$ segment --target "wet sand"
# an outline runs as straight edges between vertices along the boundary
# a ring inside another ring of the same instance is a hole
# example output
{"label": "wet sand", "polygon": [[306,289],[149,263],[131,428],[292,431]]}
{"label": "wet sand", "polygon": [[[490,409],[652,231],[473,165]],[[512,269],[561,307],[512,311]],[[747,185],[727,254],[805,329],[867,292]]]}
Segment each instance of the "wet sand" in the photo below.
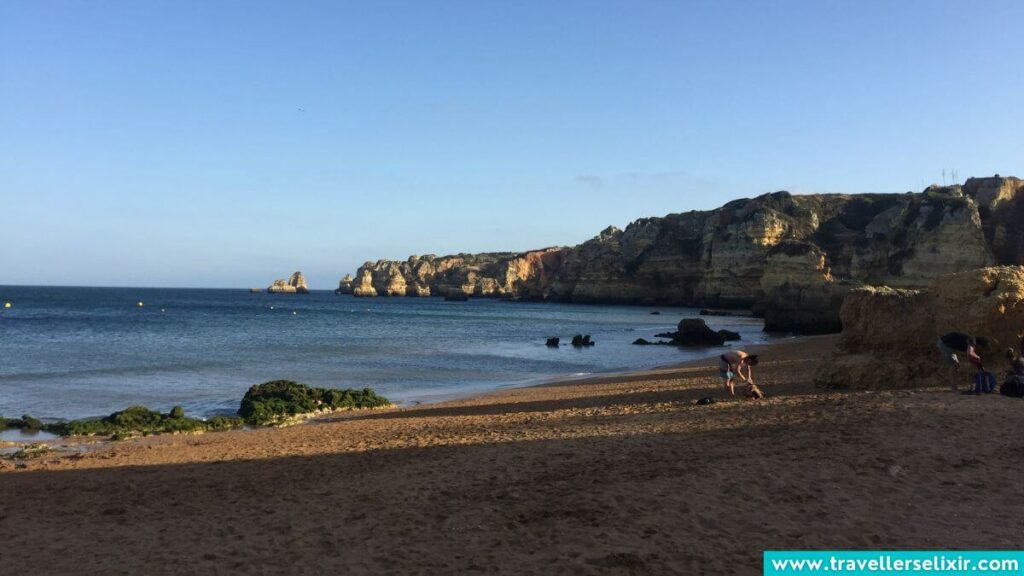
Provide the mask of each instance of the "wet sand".
{"label": "wet sand", "polygon": [[1018,549],[1024,546],[1023,401],[998,396],[970,397],[937,390],[842,393],[817,390],[811,381],[814,365],[837,341],[827,337],[770,346],[755,376],[770,398],[762,401],[730,400],[703,407],[693,403],[702,396],[724,397],[713,359],[665,370],[499,392],[471,399],[406,409],[344,414],[289,428],[159,437],[110,444],[84,454],[38,458],[17,469],[7,462],[0,472],[0,572],[103,574],[441,574],[464,573],[541,574],[760,574],[763,549],[939,548]]}

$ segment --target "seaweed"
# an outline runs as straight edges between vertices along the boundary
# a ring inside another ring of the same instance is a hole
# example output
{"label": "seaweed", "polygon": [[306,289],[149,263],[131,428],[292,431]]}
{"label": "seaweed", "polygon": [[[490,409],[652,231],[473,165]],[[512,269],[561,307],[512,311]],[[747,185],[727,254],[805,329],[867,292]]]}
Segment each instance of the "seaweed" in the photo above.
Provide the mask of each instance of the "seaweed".
{"label": "seaweed", "polygon": [[238,413],[245,422],[254,425],[271,425],[281,423],[290,417],[325,410],[356,409],[386,407],[391,403],[385,398],[378,395],[370,388],[341,390],[335,389],[316,388],[286,380],[277,380],[253,386],[244,395]]}
{"label": "seaweed", "polygon": [[0,418],[0,428],[19,428],[27,430],[42,430],[62,436],[108,436],[116,440],[139,436],[170,433],[192,433],[236,429],[246,424],[259,425],[272,425],[281,423],[293,416],[329,410],[374,408],[387,406],[391,403],[371,389],[336,389],[316,388],[290,381],[279,380],[253,386],[245,393],[236,417],[216,416],[206,420],[187,417],[182,406],[175,406],[167,414],[141,406],[133,406],[101,418],[83,419],[45,424],[27,414],[19,419]]}
{"label": "seaweed", "polygon": [[42,422],[28,415],[24,415],[18,419],[9,419],[0,417],[0,429],[7,429],[11,428],[20,429],[28,431],[36,431],[41,430],[45,427]]}
{"label": "seaweed", "polygon": [[112,436],[115,440],[134,436],[170,433],[184,433],[225,430],[241,426],[244,422],[239,418],[216,417],[209,420],[202,420],[185,416],[184,410],[179,406],[174,407],[169,413],[165,414],[140,406],[133,406],[121,411],[115,412],[106,417],[95,419],[82,419],[45,425],[44,429],[52,433],[64,436],[78,435],[83,436]]}

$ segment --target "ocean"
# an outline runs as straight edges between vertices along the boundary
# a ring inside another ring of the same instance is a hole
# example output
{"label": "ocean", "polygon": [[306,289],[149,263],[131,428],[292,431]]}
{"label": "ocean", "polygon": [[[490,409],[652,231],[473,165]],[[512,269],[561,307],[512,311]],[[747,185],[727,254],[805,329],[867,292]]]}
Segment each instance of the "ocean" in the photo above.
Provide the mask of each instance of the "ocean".
{"label": "ocean", "polygon": [[[0,303],[11,302],[11,308],[0,308],[0,415],[12,418],[26,413],[45,420],[102,416],[135,404],[164,411],[181,404],[189,415],[205,417],[234,413],[249,386],[274,379],[289,379],[320,387],[370,387],[400,404],[441,400],[509,386],[521,386],[557,379],[664,366],[713,354],[715,350],[631,345],[637,337],[653,340],[654,333],[673,330],[679,318],[696,315],[697,310],[684,308],[509,302],[485,299],[449,303],[439,298],[359,299],[318,290],[306,295],[254,294],[244,290],[52,287],[0,287]],[[708,316],[709,326],[741,332],[744,344],[765,343],[774,338],[762,332],[760,319]],[[597,345],[579,350],[567,345],[572,334],[590,334]],[[556,349],[544,346],[547,336],[560,336],[564,345]]]}

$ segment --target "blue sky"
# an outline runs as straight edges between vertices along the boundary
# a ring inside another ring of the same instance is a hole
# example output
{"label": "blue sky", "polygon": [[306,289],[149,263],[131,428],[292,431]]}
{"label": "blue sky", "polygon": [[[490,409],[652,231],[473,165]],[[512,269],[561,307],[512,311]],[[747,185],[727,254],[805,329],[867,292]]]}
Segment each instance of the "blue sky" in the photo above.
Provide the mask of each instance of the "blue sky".
{"label": "blue sky", "polygon": [[416,253],[525,249],[584,241],[609,224],[622,226],[639,217],[718,206],[729,199],[782,189],[798,192],[901,192],[942,180],[943,168],[961,175],[1024,174],[1024,2],[728,2],[497,2],[477,1],[283,2],[227,1],[61,2],[0,2],[0,284],[258,287],[298,269],[317,287],[328,288],[366,259],[401,258]]}

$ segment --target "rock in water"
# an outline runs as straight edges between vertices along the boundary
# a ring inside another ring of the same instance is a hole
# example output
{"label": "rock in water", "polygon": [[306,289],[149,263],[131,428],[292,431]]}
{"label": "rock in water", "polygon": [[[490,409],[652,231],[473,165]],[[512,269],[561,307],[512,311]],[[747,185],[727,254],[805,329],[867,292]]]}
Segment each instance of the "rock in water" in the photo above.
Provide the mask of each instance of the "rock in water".
{"label": "rock in water", "polygon": [[678,325],[678,332],[671,334],[672,340],[672,344],[680,346],[720,346],[724,344],[726,340],[721,334],[710,329],[702,318],[683,318]]}
{"label": "rock in water", "polygon": [[725,329],[721,329],[716,332],[723,337],[725,341],[736,341],[741,340],[741,335],[737,332],[732,331]]}
{"label": "rock in water", "polygon": [[335,290],[335,294],[342,295],[352,294],[354,289],[353,284],[353,279],[350,274],[346,274],[339,282],[339,287]]}
{"label": "rock in water", "polygon": [[272,285],[266,290],[271,293],[286,294],[308,294],[309,292],[306,281],[301,272],[295,271],[287,280],[281,279],[275,280]]}
{"label": "rock in water", "polygon": [[633,345],[650,345],[655,344],[643,338],[639,338],[632,342]]}
{"label": "rock in water", "polygon": [[583,347],[592,346],[596,343],[592,341],[590,335],[581,335],[577,334],[572,338],[571,345],[575,347]]}
{"label": "rock in water", "polygon": [[559,347],[560,343],[560,339],[557,337],[549,337],[546,342],[546,346],[551,347]]}

